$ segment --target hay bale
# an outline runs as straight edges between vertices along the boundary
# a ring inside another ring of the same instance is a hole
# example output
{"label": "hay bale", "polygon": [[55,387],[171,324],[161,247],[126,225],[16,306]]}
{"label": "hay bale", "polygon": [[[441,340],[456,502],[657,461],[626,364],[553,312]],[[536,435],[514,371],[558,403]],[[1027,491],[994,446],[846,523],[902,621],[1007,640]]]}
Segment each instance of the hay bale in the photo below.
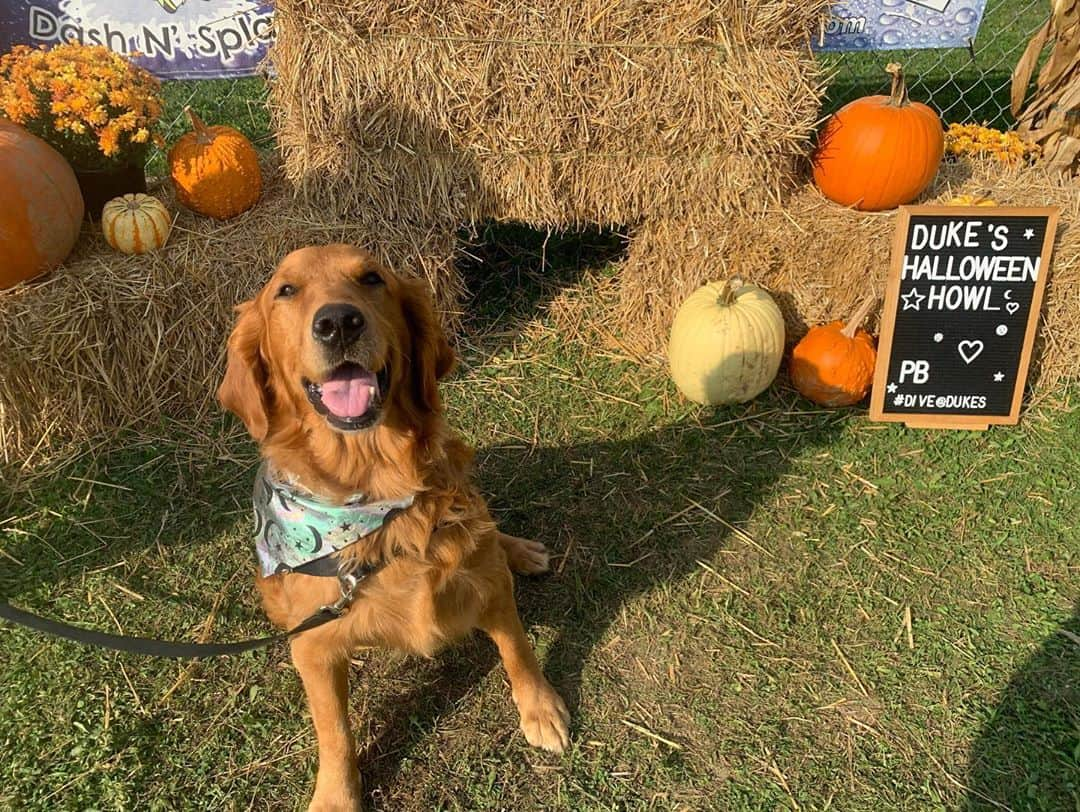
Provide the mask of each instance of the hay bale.
{"label": "hay bale", "polygon": [[[492,220],[515,220],[539,227],[632,226],[642,243],[638,256],[663,255],[666,239],[681,240],[683,222],[714,221],[739,212],[758,212],[779,204],[794,184],[814,131],[822,90],[820,69],[807,40],[827,8],[829,0],[686,0],[677,4],[655,0],[488,2],[433,1],[324,3],[313,0],[281,0],[276,4],[271,113],[286,175],[305,199],[391,234],[455,234],[461,226]],[[461,287],[450,268],[445,279],[432,280],[437,290]]]}
{"label": "hay bale", "polygon": [[442,0],[388,4],[374,0],[346,3],[282,0],[275,9],[276,43],[271,56],[277,74],[271,90],[273,118],[287,177],[313,201],[390,228],[446,228],[488,219],[507,219],[551,227],[637,223],[645,218],[756,209],[779,199],[808,143],[819,108],[819,68],[808,48],[807,38],[828,0],[689,0],[675,5],[657,0],[597,0],[568,4],[555,0],[491,3]]}
{"label": "hay bale", "polygon": [[[806,185],[785,202],[762,215],[733,218],[665,218],[644,223],[633,234],[626,264],[607,288],[605,315],[594,320],[608,325],[607,340],[635,357],[661,363],[675,310],[688,294],[705,282],[738,274],[772,290],[785,315],[790,344],[806,333],[807,325],[848,317],[870,289],[883,296],[897,212],[867,213],[846,209],[825,199],[813,186]],[[945,164],[922,202],[943,202],[958,193],[987,194],[1001,205],[1058,205],[1062,214],[1047,290],[1031,381],[1043,390],[1080,375],[1080,178],[1069,179],[1040,168],[1007,168],[989,159],[962,160]],[[583,319],[571,302],[555,310],[562,323],[580,325]]]}
{"label": "hay bale", "polygon": [[[433,1],[324,3],[313,0],[280,0],[275,7],[274,77],[270,94],[272,118],[287,177],[307,201],[409,242],[436,233],[449,240],[461,227],[491,220],[514,220],[545,228],[630,225],[660,253],[663,222],[718,218],[777,205],[792,185],[808,147],[819,112],[822,76],[807,41],[829,0],[686,0],[677,4],[655,0],[488,2]],[[461,281],[449,265],[445,277],[431,280],[438,292],[459,290]]]}
{"label": "hay bale", "polygon": [[[343,223],[296,202],[277,169],[265,167],[265,195],[255,209],[222,224],[181,210],[167,247],[161,252],[134,257],[111,251],[95,226],[85,226],[77,251],[64,266],[43,280],[0,293],[0,467],[32,468],[72,439],[107,434],[117,428],[149,426],[165,415],[203,426],[215,411],[214,395],[221,376],[225,341],[236,303],[251,296],[264,282],[278,261],[292,249],[308,244],[341,241],[366,246],[393,267],[445,281],[455,245],[442,234],[412,234],[409,240],[395,239],[395,233],[371,232],[361,223]],[[440,307],[450,311],[460,292],[442,285]]]}

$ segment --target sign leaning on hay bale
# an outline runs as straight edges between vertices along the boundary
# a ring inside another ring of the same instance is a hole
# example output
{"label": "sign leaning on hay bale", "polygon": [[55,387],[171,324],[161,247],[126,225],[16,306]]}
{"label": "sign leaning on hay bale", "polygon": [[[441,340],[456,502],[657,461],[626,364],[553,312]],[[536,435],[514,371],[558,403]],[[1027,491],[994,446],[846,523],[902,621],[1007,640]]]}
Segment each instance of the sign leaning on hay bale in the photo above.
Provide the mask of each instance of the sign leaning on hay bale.
{"label": "sign leaning on hay bale", "polygon": [[887,284],[870,412],[871,420],[905,422],[909,427],[985,429],[992,424],[1017,424],[1060,209],[1038,208],[920,206],[901,208],[894,237],[892,262]]}

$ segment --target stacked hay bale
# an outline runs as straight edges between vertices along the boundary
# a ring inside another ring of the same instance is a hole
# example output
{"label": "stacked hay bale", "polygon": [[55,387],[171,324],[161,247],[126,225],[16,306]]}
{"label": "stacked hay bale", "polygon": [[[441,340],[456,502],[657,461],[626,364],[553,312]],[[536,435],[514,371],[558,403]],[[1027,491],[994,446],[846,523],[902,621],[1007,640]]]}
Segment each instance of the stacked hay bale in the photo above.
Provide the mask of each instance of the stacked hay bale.
{"label": "stacked hay bale", "polygon": [[[557,229],[590,224],[627,226],[631,237],[626,261],[607,290],[609,309],[591,324],[636,358],[661,359],[674,311],[694,287],[736,271],[771,288],[785,311],[792,340],[811,322],[847,316],[869,286],[883,287],[895,213],[855,213],[826,202],[814,189],[797,184],[819,113],[819,71],[807,44],[829,3],[786,0],[618,0],[470,2],[455,0],[358,1],[345,4],[282,0],[276,5],[275,83],[270,97],[286,175],[307,199],[333,213],[348,216],[374,234],[396,235],[411,247],[400,261],[427,274],[445,311],[454,308],[461,286],[453,267],[453,233],[462,225],[495,218]],[[1076,213],[1075,184],[1033,171],[1002,172],[998,165],[947,166],[925,200],[953,189],[992,191],[1001,203],[1065,205],[1064,221]],[[1080,373],[1069,326],[1080,280],[1075,265],[1078,248],[1067,230],[1062,238],[1048,297],[1041,370],[1043,384]],[[581,309],[563,301],[562,315],[568,325],[577,323]]]}
{"label": "stacked hay bale", "polygon": [[[789,188],[813,130],[819,107],[818,68],[806,40],[828,0],[689,0],[676,4],[654,0],[549,0],[492,3],[445,0],[388,4],[375,0],[336,4],[305,0],[283,0],[276,4],[275,80],[270,97],[286,175],[312,202],[367,224],[369,230],[412,235],[413,250],[401,260],[428,273],[444,309],[454,303],[461,287],[440,241],[430,254],[433,235],[451,236],[464,224],[497,218],[559,228],[583,224],[634,225],[659,219],[718,218],[762,208]],[[682,250],[676,236],[666,249]]]}

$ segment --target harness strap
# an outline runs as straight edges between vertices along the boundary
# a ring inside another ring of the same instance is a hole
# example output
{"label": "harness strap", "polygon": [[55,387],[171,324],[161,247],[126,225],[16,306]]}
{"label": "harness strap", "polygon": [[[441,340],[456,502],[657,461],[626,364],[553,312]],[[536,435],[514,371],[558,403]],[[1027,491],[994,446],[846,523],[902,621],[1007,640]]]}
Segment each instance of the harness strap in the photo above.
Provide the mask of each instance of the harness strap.
{"label": "harness strap", "polygon": [[322,606],[314,613],[286,632],[264,637],[229,643],[191,643],[112,634],[86,629],[43,617],[12,606],[5,602],[0,602],[0,619],[50,635],[85,645],[125,652],[174,659],[195,659],[238,654],[268,646],[321,626],[341,617],[352,603],[358,586],[362,579],[350,574],[339,575],[342,596],[334,604]]}

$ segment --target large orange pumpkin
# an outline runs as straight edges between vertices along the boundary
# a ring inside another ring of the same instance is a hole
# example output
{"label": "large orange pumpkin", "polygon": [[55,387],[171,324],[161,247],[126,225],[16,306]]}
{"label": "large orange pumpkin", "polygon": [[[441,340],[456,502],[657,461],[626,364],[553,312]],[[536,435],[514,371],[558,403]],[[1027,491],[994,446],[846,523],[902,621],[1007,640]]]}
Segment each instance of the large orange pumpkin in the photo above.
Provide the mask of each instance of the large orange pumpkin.
{"label": "large orange pumpkin", "polygon": [[927,105],[909,100],[901,66],[891,62],[886,68],[893,78],[890,97],[879,95],[860,98],[844,106],[827,121],[821,132],[813,160],[813,176],[818,187],[830,200],[868,212],[890,209],[914,201],[929,184],[938,170],[944,151],[944,133],[938,115]]}
{"label": "large orange pumpkin", "polygon": [[84,211],[83,200],[74,172],[61,155],[45,142],[14,123],[0,117],[0,195],[4,199],[0,206],[0,289],[9,287],[53,268],[66,258],[77,240]]}
{"label": "large orange pumpkin", "polygon": [[251,208],[259,199],[262,189],[262,181],[257,154],[251,142],[239,131],[226,125],[207,126],[189,107],[186,111],[194,130],[182,136],[170,150],[168,160],[177,198],[182,205],[198,213],[222,220],[231,218]]}
{"label": "large orange pumpkin", "polygon": [[865,397],[872,383],[876,358],[876,350],[873,338],[860,327],[877,299],[872,293],[867,297],[849,322],[836,321],[812,328],[793,350],[790,367],[792,382],[801,394],[818,404],[831,407],[846,406],[858,403]]}

